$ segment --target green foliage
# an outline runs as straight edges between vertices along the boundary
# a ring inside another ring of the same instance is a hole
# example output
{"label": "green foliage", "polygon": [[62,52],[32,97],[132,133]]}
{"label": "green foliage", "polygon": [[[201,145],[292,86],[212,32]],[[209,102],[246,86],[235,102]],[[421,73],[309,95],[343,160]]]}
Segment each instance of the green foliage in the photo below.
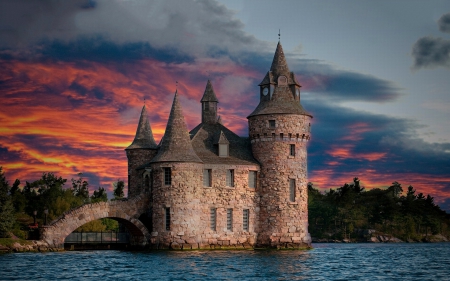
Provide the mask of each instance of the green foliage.
{"label": "green foliage", "polygon": [[108,200],[106,191],[103,187],[99,187],[98,190],[96,190],[94,191],[92,196],[91,197],[91,203],[102,202],[107,202]]}
{"label": "green foliage", "polygon": [[112,219],[106,218],[102,218],[104,219],[100,219],[105,226],[107,231],[118,231],[119,229],[119,225],[118,221]]}
{"label": "green foliage", "polygon": [[12,229],[15,223],[14,208],[10,197],[8,193],[9,191],[9,186],[4,174],[2,167],[0,165],[0,238],[5,238],[9,237],[9,233]]}
{"label": "green foliage", "polygon": [[72,182],[72,189],[75,196],[82,198],[85,203],[88,203],[89,201],[89,188],[88,190],[89,185],[87,181],[83,180],[82,175],[82,173],[78,173],[79,178],[76,180],[72,178],[71,180]]}
{"label": "green foliage", "polygon": [[335,190],[331,189],[323,194],[313,188],[312,184],[308,184],[309,230],[312,237],[338,239],[355,237],[357,230],[362,229],[373,229],[379,232],[386,233],[407,241],[419,241],[439,233],[445,236],[450,236],[449,228],[450,224],[450,215],[440,209],[434,202],[433,196],[425,196],[420,192],[417,196],[413,187],[409,186],[404,197],[402,195],[403,189],[400,183],[394,182],[385,190],[376,188],[366,191],[360,185],[358,178],[354,178],[352,183],[343,185]]}
{"label": "green foliage", "polygon": [[114,199],[119,199],[124,197],[124,188],[125,186],[124,181],[120,180],[119,180],[115,183],[114,184],[114,191],[113,196],[114,194]]}

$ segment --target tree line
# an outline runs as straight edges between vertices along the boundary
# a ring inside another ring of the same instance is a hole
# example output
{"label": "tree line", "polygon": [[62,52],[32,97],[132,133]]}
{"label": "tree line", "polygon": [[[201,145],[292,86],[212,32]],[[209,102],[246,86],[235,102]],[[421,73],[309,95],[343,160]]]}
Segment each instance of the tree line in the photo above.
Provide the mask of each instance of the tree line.
{"label": "tree line", "polygon": [[331,189],[323,193],[313,187],[312,183],[308,183],[309,231],[312,237],[320,239],[333,239],[338,240],[363,238],[363,229],[391,235],[405,241],[426,241],[429,236],[440,234],[450,238],[450,215],[434,203],[434,198],[429,195],[425,196],[422,192],[417,194],[413,186],[409,185],[404,193],[400,183],[394,182],[386,189],[375,188],[368,190],[361,186],[359,178],[355,177],[352,183],[344,185],[336,189]]}
{"label": "tree line", "polygon": [[[40,179],[30,182],[26,181],[24,186],[20,187],[21,181],[17,178],[11,186],[6,179],[2,166],[0,167],[0,237],[10,237],[11,233],[21,238],[26,238],[28,225],[33,221],[33,225],[36,220],[42,225],[46,219],[48,223],[57,218],[65,212],[69,210],[89,203],[104,202],[108,201],[106,189],[100,186],[89,196],[89,184],[83,177],[81,172],[76,179],[72,178],[70,187],[65,187],[67,180],[52,173],[43,173]],[[101,231],[116,230],[119,224],[114,220],[105,218],[100,220],[93,221],[82,226],[75,231]],[[125,185],[122,180],[118,180],[114,185],[113,201],[124,197],[124,189]]]}

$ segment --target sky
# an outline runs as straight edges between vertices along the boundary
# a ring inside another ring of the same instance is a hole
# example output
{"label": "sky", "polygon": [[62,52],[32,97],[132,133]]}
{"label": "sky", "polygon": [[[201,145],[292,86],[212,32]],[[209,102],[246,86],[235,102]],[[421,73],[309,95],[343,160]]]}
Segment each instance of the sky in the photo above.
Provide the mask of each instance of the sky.
{"label": "sky", "polygon": [[36,180],[45,172],[52,172],[69,180],[81,172],[89,182],[91,192],[101,185],[111,192],[113,182],[127,177],[127,161],[124,149],[134,138],[140,111],[145,101],[155,139],[159,141],[164,132],[174,93],[177,86],[188,128],[193,129],[200,121],[200,102],[207,80],[211,80],[219,101],[219,113],[225,126],[242,136],[248,136],[247,117],[258,104],[259,92],[258,86],[269,69],[279,36],[290,68],[302,86],[301,103],[313,116],[311,141],[308,145],[308,175],[311,182],[322,191],[338,187],[358,176],[365,188],[385,188],[395,181],[401,183],[405,191],[410,184],[419,192],[430,194],[443,209],[450,211],[450,1],[359,1],[355,0],[317,1],[158,0],[150,1],[114,0],[38,1],[22,0],[0,0],[0,164],[11,184],[17,177],[23,182]]}

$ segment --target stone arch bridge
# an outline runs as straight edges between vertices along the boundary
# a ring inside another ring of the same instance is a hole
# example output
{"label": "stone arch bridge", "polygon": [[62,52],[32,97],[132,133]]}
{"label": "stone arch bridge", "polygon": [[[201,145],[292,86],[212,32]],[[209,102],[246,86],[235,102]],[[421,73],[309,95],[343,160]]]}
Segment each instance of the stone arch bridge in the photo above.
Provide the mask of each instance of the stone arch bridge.
{"label": "stone arch bridge", "polygon": [[140,219],[141,215],[146,213],[148,209],[148,196],[142,194],[131,199],[126,199],[88,204],[75,208],[66,212],[48,225],[41,228],[41,239],[47,243],[50,247],[59,248],[63,248],[65,238],[77,228],[91,221],[103,218],[110,218],[118,221],[127,228],[131,235],[131,239],[130,244],[134,246],[145,246],[150,240],[150,232]]}

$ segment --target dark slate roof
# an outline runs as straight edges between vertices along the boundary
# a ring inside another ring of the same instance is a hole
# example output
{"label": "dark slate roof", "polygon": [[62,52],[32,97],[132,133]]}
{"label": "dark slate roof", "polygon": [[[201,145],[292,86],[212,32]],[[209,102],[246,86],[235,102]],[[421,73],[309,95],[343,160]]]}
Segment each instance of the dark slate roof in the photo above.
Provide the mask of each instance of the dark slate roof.
{"label": "dark slate roof", "polygon": [[144,105],[141,112],[139,121],[135,137],[131,145],[126,148],[126,150],[135,149],[156,149],[157,145],[154,139],[150,125],[146,108],[146,106]]}
{"label": "dark slate roof", "polygon": [[258,115],[277,114],[287,114],[306,115],[312,117],[312,115],[305,110],[300,103],[300,102],[295,100],[291,91],[288,87],[276,87],[271,100],[265,101],[261,100],[257,107],[247,118]]}
{"label": "dark slate roof", "polygon": [[289,71],[289,70],[281,44],[279,41],[277,47],[270,70],[260,84],[260,86],[270,84],[275,84],[276,86],[273,94],[272,95],[272,99],[268,100],[261,100],[257,108],[246,118],[258,115],[277,114],[288,114],[307,115],[312,117],[312,115],[305,110],[299,102],[295,100],[294,96],[289,87],[286,86],[282,87],[278,87],[278,77],[281,75],[287,76],[289,86],[294,84],[300,86],[295,77],[294,73]]}
{"label": "dark slate roof", "polygon": [[[207,124],[201,123],[193,129],[190,133],[192,141],[192,145],[196,153],[204,163],[213,164],[256,165],[260,165],[254,158],[251,151],[251,146],[250,139],[240,137],[224,126],[220,123],[212,124]],[[221,132],[229,143],[229,157],[218,157],[218,146],[217,144],[221,137],[220,136]]]}
{"label": "dark slate roof", "polygon": [[279,75],[284,75],[287,77],[289,77],[290,70],[287,64],[283,49],[280,42],[278,42],[270,70],[275,78],[278,78]]}
{"label": "dark slate roof", "polygon": [[207,102],[205,101],[212,102],[218,102],[218,100],[216,96],[213,88],[211,83],[209,79],[208,79],[207,83],[203,96],[201,100],[201,102]]}
{"label": "dark slate roof", "polygon": [[160,148],[156,156],[151,161],[151,163],[158,162],[202,162],[193,149],[183,114],[181,105],[178,100],[178,95],[176,91],[174,98],[165,133],[160,144]]}

